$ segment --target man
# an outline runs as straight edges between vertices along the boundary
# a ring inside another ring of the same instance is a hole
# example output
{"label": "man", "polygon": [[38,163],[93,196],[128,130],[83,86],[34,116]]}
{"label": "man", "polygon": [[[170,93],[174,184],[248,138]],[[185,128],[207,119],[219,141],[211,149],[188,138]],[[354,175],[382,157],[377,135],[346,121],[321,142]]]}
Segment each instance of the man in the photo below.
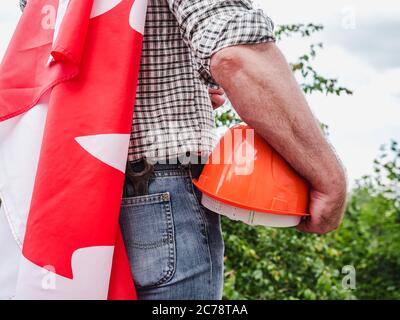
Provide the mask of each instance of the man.
{"label": "man", "polygon": [[311,220],[305,221],[297,228],[301,231],[321,234],[337,229],[342,217],[346,192],[346,184],[344,170],[323,135],[287,63],[274,42],[272,21],[261,11],[254,8],[250,0],[149,0],[143,50],[129,152],[120,221],[133,275],[140,299],[221,299],[223,283],[223,253],[224,249],[219,216],[200,205],[201,193],[191,184],[191,179],[198,176],[202,169],[201,160],[206,158],[215,146],[213,104],[216,108],[223,103],[222,91],[214,88],[222,87],[240,116],[272,145],[311,185]]}

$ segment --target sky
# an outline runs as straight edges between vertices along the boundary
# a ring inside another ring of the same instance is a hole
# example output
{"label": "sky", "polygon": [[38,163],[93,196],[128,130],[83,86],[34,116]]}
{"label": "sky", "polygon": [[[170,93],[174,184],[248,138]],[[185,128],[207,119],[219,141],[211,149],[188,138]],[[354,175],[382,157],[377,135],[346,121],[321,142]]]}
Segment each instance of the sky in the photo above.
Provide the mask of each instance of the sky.
{"label": "sky", "polygon": [[[354,91],[354,95],[337,97],[314,94],[307,98],[314,113],[318,119],[329,126],[329,139],[347,169],[350,184],[363,175],[371,173],[373,161],[379,154],[379,146],[393,139],[400,141],[400,0],[383,0],[379,1],[361,0],[346,1],[342,0],[329,1],[313,0],[254,0],[272,19],[276,25],[294,23],[322,23],[326,29],[309,40],[295,38],[283,41],[278,44],[289,61],[295,61],[297,57],[306,52],[309,44],[313,42],[324,42],[324,48],[318,55],[313,64],[322,75],[339,79],[339,84],[347,87]],[[18,0],[2,0],[0,7],[0,57],[3,56],[20,15]]]}

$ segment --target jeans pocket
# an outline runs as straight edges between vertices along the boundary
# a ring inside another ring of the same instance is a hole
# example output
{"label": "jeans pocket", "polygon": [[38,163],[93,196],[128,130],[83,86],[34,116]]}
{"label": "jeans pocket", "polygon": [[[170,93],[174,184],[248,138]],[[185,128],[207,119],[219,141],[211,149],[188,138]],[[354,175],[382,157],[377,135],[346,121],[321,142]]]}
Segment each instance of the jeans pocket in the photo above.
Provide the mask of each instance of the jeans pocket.
{"label": "jeans pocket", "polygon": [[174,227],[172,210],[169,192],[133,197],[123,198],[121,204],[120,223],[135,285],[139,288],[145,288],[158,286],[167,282],[173,277],[176,267],[176,253]]}

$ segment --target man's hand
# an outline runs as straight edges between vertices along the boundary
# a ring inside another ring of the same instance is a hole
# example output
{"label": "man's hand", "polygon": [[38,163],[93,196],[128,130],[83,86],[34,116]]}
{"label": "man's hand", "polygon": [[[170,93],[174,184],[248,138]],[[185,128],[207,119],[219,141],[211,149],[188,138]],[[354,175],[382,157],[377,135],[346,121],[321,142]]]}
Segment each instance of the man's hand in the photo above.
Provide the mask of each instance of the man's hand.
{"label": "man's hand", "polygon": [[311,218],[302,221],[297,227],[298,231],[309,233],[324,234],[337,229],[340,225],[342,219],[346,201],[346,193],[335,196],[318,192],[319,191],[312,190],[310,196],[310,207]]}
{"label": "man's hand", "polygon": [[297,228],[302,231],[322,234],[336,229],[339,225],[343,215],[346,195],[346,177],[342,166],[331,147],[325,138],[319,123],[314,117],[301,90],[294,77],[291,69],[280,51],[274,43],[265,43],[253,45],[241,45],[224,48],[213,55],[211,59],[211,72],[214,78],[224,89],[229,99],[241,118],[248,124],[291,164],[293,168],[309,182],[311,188],[310,211],[312,215],[310,220],[302,222]]}
{"label": "man's hand", "polygon": [[222,88],[215,89],[211,88],[209,88],[208,92],[212,103],[213,109],[216,109],[224,105],[225,101],[226,101],[225,92]]}

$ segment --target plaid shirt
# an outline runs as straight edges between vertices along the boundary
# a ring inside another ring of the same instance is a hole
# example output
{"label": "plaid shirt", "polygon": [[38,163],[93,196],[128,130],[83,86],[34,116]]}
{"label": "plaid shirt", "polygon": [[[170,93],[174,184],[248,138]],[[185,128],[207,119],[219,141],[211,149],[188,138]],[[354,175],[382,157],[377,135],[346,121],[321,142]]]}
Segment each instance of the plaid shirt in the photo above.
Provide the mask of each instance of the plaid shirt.
{"label": "plaid shirt", "polygon": [[[231,45],[258,43],[274,41],[272,21],[260,10],[255,9],[251,0],[148,0],[148,9],[134,115],[128,158],[130,161],[143,157],[159,160],[184,154],[200,154],[207,156],[212,150],[216,142],[214,115],[207,89],[208,86],[217,85],[210,74],[210,59],[213,53]],[[23,8],[25,0],[19,0]]]}

